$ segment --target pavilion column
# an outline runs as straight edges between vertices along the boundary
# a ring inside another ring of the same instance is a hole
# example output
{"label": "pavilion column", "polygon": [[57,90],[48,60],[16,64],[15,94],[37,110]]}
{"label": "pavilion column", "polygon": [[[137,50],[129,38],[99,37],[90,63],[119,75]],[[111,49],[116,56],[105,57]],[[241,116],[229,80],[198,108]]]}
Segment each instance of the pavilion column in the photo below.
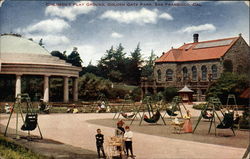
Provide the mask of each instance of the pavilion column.
{"label": "pavilion column", "polygon": [[21,93],[21,75],[17,74],[16,77],[16,84],[15,93],[15,97],[17,97],[17,95]]}
{"label": "pavilion column", "polygon": [[50,76],[46,75],[44,77],[44,92],[43,101],[45,102],[49,102],[49,77]]}
{"label": "pavilion column", "polygon": [[65,76],[64,79],[64,102],[68,102],[69,100],[69,86],[68,81],[69,83],[69,77]]}
{"label": "pavilion column", "polygon": [[73,83],[73,100],[74,102],[78,101],[78,78],[74,78]]}

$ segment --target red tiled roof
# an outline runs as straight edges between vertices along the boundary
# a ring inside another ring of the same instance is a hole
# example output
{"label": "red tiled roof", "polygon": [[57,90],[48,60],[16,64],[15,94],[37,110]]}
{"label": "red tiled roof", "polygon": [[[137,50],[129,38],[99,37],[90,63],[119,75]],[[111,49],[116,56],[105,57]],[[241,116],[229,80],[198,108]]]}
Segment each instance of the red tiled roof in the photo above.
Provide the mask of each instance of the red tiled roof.
{"label": "red tiled roof", "polygon": [[[155,61],[156,63],[167,62],[181,62],[194,61],[203,60],[218,59],[224,55],[239,38],[240,37],[234,37],[232,38],[220,39],[216,40],[204,41],[203,42],[191,43],[185,44],[177,49],[172,49],[165,53],[159,58]],[[217,44],[221,44],[220,46],[209,46],[209,44],[213,44],[216,45],[217,42]],[[222,45],[227,41],[231,42],[230,43],[226,45]]]}

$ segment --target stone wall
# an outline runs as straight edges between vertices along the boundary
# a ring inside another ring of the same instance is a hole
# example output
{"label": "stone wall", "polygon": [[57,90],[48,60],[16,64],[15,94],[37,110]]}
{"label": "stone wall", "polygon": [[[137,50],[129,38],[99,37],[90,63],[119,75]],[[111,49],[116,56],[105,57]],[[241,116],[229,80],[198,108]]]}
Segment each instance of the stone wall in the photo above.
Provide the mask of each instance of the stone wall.
{"label": "stone wall", "polygon": [[[155,77],[157,82],[159,83],[163,83],[166,82],[166,70],[168,69],[172,69],[174,73],[173,74],[173,81],[171,82],[183,82],[183,68],[186,67],[188,71],[188,75],[192,80],[192,67],[195,66],[196,66],[197,70],[197,79],[201,79],[202,73],[201,68],[203,65],[207,67],[207,80],[205,81],[208,81],[208,74],[211,74],[212,72],[212,66],[215,65],[217,66],[218,72],[218,77],[219,77],[223,70],[223,66],[220,60],[218,59],[216,60],[197,61],[190,62],[176,63],[166,63],[156,64],[155,66],[154,73],[154,77]],[[161,70],[161,80],[159,81],[157,77],[157,70]],[[181,78],[179,81],[177,77],[179,77]]]}
{"label": "stone wall", "polygon": [[[250,49],[248,45],[242,37],[240,35],[240,37],[235,43],[222,58],[223,61],[227,60],[231,60],[233,65],[233,72],[243,73],[247,73],[250,74],[250,61],[249,63],[250,57],[250,53],[249,49]],[[243,68],[240,68],[241,67]]]}

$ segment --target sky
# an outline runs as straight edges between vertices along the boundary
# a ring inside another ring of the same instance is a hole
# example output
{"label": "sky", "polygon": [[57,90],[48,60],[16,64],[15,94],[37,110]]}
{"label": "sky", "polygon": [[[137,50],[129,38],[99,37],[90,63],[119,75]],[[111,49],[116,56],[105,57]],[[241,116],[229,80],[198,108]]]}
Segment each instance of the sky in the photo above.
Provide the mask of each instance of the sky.
{"label": "sky", "polygon": [[177,48],[186,43],[193,42],[193,33],[199,33],[199,41],[211,40],[238,36],[240,32],[249,45],[249,2],[239,1],[167,1],[145,1],[141,2],[131,1],[44,1],[32,1],[6,0],[1,4],[0,13],[0,33],[18,33],[27,38],[32,38],[37,44],[41,38],[46,48],[49,52],[56,50],[61,52],[66,51],[69,55],[76,46],[83,61],[83,65],[86,66],[91,62],[95,66],[104,54],[113,45],[116,49],[120,43],[125,48],[126,56],[130,56],[130,54],[136,47],[139,42],[140,44],[142,56],[145,59],[150,56],[152,49],[157,56],[161,56],[162,52],[166,52],[172,47]]}

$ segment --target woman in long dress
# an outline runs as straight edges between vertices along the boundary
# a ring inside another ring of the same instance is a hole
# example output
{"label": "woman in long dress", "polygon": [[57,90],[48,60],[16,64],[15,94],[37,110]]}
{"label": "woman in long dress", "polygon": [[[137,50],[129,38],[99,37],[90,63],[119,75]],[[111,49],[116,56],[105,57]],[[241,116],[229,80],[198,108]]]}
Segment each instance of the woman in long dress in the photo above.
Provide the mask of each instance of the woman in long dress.
{"label": "woman in long dress", "polygon": [[184,120],[183,131],[186,133],[192,133],[192,126],[191,119],[191,115],[189,110],[187,110],[187,114],[184,116]]}

